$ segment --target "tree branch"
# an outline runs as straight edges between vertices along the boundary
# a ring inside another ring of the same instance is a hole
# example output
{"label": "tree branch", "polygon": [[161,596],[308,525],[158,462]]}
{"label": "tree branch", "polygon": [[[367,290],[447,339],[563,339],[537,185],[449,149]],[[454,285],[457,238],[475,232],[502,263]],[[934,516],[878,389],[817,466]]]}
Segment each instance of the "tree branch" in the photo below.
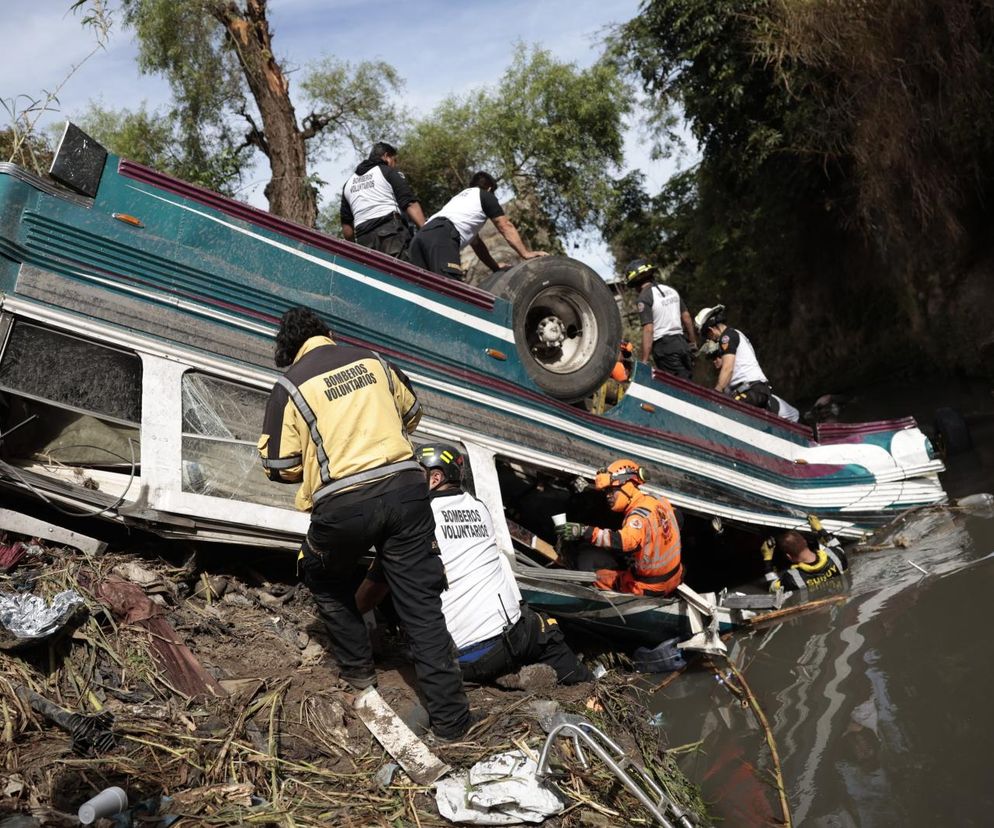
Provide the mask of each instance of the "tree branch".
{"label": "tree branch", "polygon": [[245,134],[245,139],[241,149],[250,146],[255,146],[268,157],[270,156],[270,148],[264,133],[255,122],[252,116],[248,111],[244,105],[239,110],[240,115],[245,118],[249,125],[249,129]]}

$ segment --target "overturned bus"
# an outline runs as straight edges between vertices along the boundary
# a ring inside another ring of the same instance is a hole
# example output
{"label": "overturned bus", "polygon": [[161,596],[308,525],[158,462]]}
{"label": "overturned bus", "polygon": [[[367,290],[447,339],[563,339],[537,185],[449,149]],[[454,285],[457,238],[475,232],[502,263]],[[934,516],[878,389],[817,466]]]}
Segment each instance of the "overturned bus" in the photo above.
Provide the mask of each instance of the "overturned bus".
{"label": "overturned bus", "polygon": [[296,305],[312,307],[328,321],[337,340],[372,348],[407,372],[427,413],[415,439],[445,438],[466,448],[477,494],[489,504],[506,551],[553,540],[551,513],[590,514],[583,482],[614,457],[629,456],[650,471],[649,491],[666,495],[682,512],[703,556],[752,542],[754,531],[803,526],[805,513],[818,512],[830,532],[858,538],[910,508],[946,500],[937,476],[944,466],[912,419],[811,428],[798,425],[638,364],[615,405],[582,405],[604,384],[617,357],[622,324],[613,297],[593,270],[563,256],[532,260],[495,275],[485,290],[446,279],[111,155],[69,124],[48,177],[40,177],[7,163],[0,169],[0,486],[170,536],[294,548],[307,527],[307,516],[293,511],[291,488],[270,483],[259,470],[255,446],[267,394],[273,383],[272,339],[281,313]]}

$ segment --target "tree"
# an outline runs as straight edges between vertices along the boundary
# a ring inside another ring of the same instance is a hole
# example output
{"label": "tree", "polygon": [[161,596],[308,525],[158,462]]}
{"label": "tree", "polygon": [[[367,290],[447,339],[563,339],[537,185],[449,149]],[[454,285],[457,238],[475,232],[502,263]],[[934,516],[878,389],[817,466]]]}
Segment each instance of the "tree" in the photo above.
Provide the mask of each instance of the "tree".
{"label": "tree", "polygon": [[[310,69],[300,85],[308,114],[298,121],[287,75],[275,54],[265,0],[122,0],[125,23],[134,29],[139,43],[139,68],[144,72],[164,74],[170,84],[174,102],[168,114],[110,110],[94,105],[86,117],[96,136],[111,148],[165,163],[166,170],[224,192],[233,192],[254,150],[267,157],[271,174],[265,192],[272,213],[311,227],[317,215],[317,183],[309,170],[314,161],[330,151],[335,138],[344,138],[357,148],[372,143],[391,125],[395,131],[404,116],[391,99],[402,85],[393,67],[381,62],[349,63],[328,58]],[[139,135],[154,140],[147,149],[134,140]]]}
{"label": "tree", "polygon": [[557,61],[547,51],[519,46],[510,65],[493,89],[481,89],[462,98],[447,98],[431,115],[415,123],[401,146],[404,169],[429,212],[466,186],[474,170],[487,169],[521,201],[540,206],[540,211],[529,211],[519,229],[531,239],[543,232],[554,238],[599,224],[610,196],[611,171],[618,169],[623,159],[623,123],[631,108],[629,91],[613,63],[599,62],[583,71],[574,64]]}
{"label": "tree", "polygon": [[[615,34],[612,54],[640,83],[647,96],[660,151],[666,151],[674,118],[685,118],[701,147],[702,159],[692,173],[692,186],[667,207],[654,197],[649,203],[673,211],[659,226],[659,243],[694,273],[694,297],[707,304],[723,300],[755,338],[779,382],[802,381],[811,389],[845,365],[850,372],[895,371],[903,364],[921,372],[931,358],[947,366],[954,347],[958,364],[977,367],[979,349],[949,338],[951,319],[962,329],[984,329],[986,322],[978,308],[993,303],[994,247],[987,232],[994,172],[994,108],[994,5],[988,0],[955,0],[937,5],[926,0],[869,0],[856,4],[833,0],[651,0]],[[614,230],[625,242],[624,221]]]}
{"label": "tree", "polygon": [[[757,58],[759,26],[769,2],[750,0],[655,0],[645,5],[640,15],[619,29],[613,40],[610,54],[640,79],[657,137],[657,152],[667,153],[675,139],[670,128],[677,113],[686,119],[703,157],[698,165],[669,184],[652,203],[652,213],[662,212],[656,256],[694,271],[697,294],[701,301],[742,301],[754,306],[748,313],[763,326],[789,310],[790,292],[772,289],[786,275],[795,271],[805,248],[808,222],[818,223],[826,177],[819,163],[793,155],[789,145],[792,126],[806,111],[777,80],[770,64]],[[761,309],[755,307],[755,295],[768,292]]]}

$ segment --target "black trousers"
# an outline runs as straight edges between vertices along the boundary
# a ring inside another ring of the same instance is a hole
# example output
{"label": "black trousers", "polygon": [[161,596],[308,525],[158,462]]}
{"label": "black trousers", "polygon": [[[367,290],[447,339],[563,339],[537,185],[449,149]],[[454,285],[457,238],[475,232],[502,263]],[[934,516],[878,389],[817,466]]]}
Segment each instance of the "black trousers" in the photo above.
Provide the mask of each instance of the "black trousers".
{"label": "black trousers", "polygon": [[399,215],[394,214],[382,221],[367,222],[360,228],[356,228],[355,241],[361,245],[384,253],[398,259],[407,260],[412,236],[408,227]]}
{"label": "black trousers", "polygon": [[653,360],[657,369],[688,380],[692,379],[693,367],[693,359],[687,339],[681,334],[673,334],[664,336],[654,341],[652,351]]}
{"label": "black trousers", "polygon": [[372,651],[367,630],[355,604],[353,573],[360,557],[374,547],[397,612],[411,642],[419,688],[434,731],[442,737],[462,735],[469,723],[468,704],[452,642],[442,614],[440,594],[446,586],[444,569],[434,537],[434,520],[427,496],[427,484],[423,482],[381,492],[378,496],[356,500],[353,493],[345,505],[336,505],[334,497],[316,504],[304,548],[302,575],[330,635],[334,653],[343,676],[362,678],[374,675]]}
{"label": "black trousers", "polygon": [[416,234],[411,245],[410,254],[411,263],[433,272],[462,281],[464,275],[461,268],[460,246],[460,236],[452,222],[447,219],[439,217],[425,224]]}
{"label": "black trousers", "polygon": [[768,410],[772,410],[770,406],[771,400],[771,386],[766,383],[758,382],[737,391],[733,392],[733,398],[738,401],[746,403],[750,405]]}
{"label": "black trousers", "polygon": [[558,682],[567,685],[575,684],[593,679],[592,671],[580,662],[566,643],[558,624],[555,620],[542,616],[523,604],[521,618],[508,630],[507,635],[498,639],[493,648],[473,661],[459,661],[464,679],[476,683],[485,683],[529,664],[541,663],[549,665],[555,670]]}

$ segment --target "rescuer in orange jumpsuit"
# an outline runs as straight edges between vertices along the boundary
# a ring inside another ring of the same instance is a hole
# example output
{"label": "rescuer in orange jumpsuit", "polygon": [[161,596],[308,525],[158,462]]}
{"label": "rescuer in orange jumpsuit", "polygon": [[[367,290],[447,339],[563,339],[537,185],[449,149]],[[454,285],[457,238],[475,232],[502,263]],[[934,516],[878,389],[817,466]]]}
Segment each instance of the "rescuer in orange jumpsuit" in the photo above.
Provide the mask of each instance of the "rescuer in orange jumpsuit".
{"label": "rescuer in orange jumpsuit", "polygon": [[556,527],[557,534],[565,541],[583,541],[622,554],[629,564],[625,570],[598,569],[596,586],[601,589],[643,595],[659,596],[671,594],[682,581],[681,546],[679,527],[672,506],[665,497],[655,498],[639,490],[646,478],[644,470],[633,461],[621,458],[596,474],[594,488],[605,492],[610,510],[625,513],[621,530],[606,529],[568,522]]}

